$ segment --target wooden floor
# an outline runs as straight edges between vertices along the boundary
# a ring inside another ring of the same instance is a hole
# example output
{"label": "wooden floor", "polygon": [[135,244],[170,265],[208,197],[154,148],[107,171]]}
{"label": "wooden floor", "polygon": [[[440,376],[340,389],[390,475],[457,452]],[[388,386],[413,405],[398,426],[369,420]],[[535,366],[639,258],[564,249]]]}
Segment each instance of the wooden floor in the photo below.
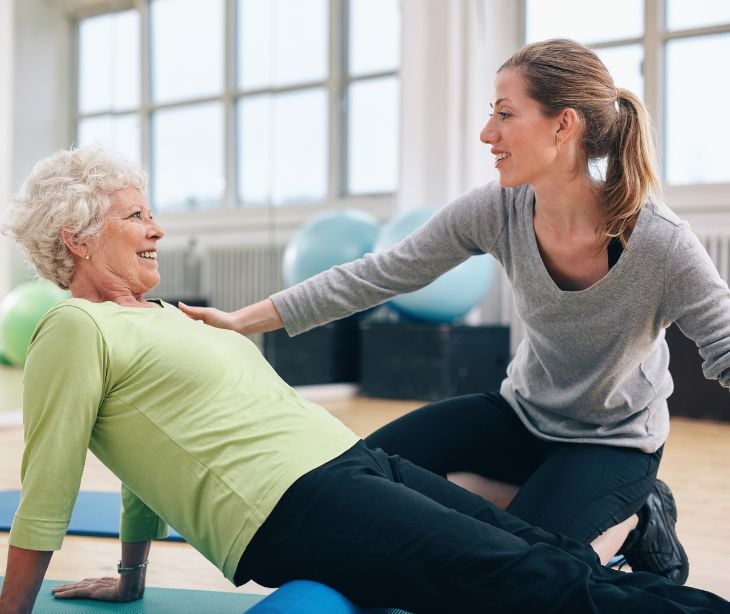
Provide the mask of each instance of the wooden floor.
{"label": "wooden floor", "polygon": [[[730,600],[730,424],[676,418],[672,422],[672,429],[659,475],[671,485],[679,507],[678,531],[690,558],[691,568],[688,584],[710,590]],[[226,581],[216,568],[185,543],[156,542],[151,549],[148,585],[153,586],[261,593],[270,591],[251,583],[238,590]],[[54,555],[47,577],[51,579],[75,579],[113,574],[120,553],[117,540],[68,536],[61,551]],[[20,406],[20,377],[18,371],[0,367],[0,490],[20,488],[19,472],[22,449],[22,429],[1,419],[13,414],[7,410]],[[313,399],[320,402],[358,434],[364,436],[379,426],[418,406],[419,402],[377,400],[358,397],[328,398],[314,395]],[[119,481],[90,454],[82,482],[82,490],[118,491]],[[7,550],[7,533],[0,533],[0,574],[4,573]]]}

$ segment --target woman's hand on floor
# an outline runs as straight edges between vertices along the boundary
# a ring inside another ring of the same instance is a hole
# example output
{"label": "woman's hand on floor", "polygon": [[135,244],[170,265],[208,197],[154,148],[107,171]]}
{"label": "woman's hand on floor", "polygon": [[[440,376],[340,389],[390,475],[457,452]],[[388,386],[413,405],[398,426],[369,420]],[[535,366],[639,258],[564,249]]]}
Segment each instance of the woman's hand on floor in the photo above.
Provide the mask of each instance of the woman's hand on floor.
{"label": "woman's hand on floor", "polygon": [[144,595],[144,580],[136,581],[123,580],[119,577],[104,577],[100,578],[89,578],[73,583],[51,587],[54,597],[61,599],[71,598],[118,602],[127,602],[139,599]]}

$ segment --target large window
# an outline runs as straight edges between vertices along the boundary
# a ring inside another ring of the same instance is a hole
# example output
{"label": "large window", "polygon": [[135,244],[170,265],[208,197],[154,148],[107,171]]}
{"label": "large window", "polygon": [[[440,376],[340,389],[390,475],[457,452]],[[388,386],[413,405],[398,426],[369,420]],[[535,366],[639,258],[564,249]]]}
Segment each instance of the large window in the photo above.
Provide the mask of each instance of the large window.
{"label": "large window", "polygon": [[654,118],[658,132],[664,181],[669,186],[730,183],[730,167],[726,145],[730,140],[730,123],[727,119],[727,111],[730,107],[730,80],[725,78],[727,59],[730,55],[730,2],[722,0],[615,0],[610,3],[586,2],[582,0],[525,0],[525,32],[527,41],[556,37],[569,37],[591,46],[606,63],[617,85],[630,89],[643,98]]}
{"label": "large window", "polygon": [[156,210],[171,211],[323,203],[356,196],[391,194],[398,188],[400,14],[397,0],[135,0],[128,9],[78,19],[76,143],[101,142],[150,167],[150,197]]}

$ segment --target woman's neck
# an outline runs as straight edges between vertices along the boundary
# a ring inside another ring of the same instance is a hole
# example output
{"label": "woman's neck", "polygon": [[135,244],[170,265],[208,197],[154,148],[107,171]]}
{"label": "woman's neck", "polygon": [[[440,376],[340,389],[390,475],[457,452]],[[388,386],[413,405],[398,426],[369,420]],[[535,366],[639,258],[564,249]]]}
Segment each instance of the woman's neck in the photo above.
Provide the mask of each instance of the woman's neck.
{"label": "woman's neck", "polygon": [[532,186],[535,193],[535,206],[534,215],[541,225],[548,228],[557,236],[569,237],[578,234],[596,233],[602,230],[605,215],[596,189],[587,177],[574,180],[537,186]]}
{"label": "woman's neck", "polygon": [[121,287],[108,287],[102,288],[84,279],[74,279],[70,285],[69,289],[73,297],[80,298],[93,302],[98,303],[110,301],[124,307],[147,308],[159,307],[159,305],[145,300],[142,294],[136,294],[127,288]]}

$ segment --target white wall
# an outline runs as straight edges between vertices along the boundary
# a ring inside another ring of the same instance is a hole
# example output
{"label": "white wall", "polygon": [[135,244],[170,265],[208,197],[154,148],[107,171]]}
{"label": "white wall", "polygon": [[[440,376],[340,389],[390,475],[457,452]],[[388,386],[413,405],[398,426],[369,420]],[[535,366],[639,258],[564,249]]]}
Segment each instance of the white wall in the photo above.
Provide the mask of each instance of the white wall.
{"label": "white wall", "polygon": [[[13,82],[14,34],[12,25],[14,21],[12,0],[0,0],[0,136],[0,182],[0,220],[2,220],[11,191],[12,175],[12,150]],[[10,239],[0,234],[0,300],[10,287]]]}
{"label": "white wall", "polygon": [[[0,48],[2,68],[0,68],[0,120],[4,137],[0,146],[0,217],[3,216],[8,197],[18,189],[36,161],[69,144],[69,100],[71,48],[70,24],[61,11],[44,0],[1,0],[3,8],[1,28],[10,30],[9,34],[0,33]],[[5,237],[0,242],[0,293],[28,278],[32,273],[22,259],[13,241]]]}
{"label": "white wall", "polygon": [[69,144],[70,108],[70,81],[72,53],[70,23],[61,12],[44,0],[15,0],[15,69],[14,90],[15,112],[13,120],[14,146],[13,190],[17,189],[36,161]]}

